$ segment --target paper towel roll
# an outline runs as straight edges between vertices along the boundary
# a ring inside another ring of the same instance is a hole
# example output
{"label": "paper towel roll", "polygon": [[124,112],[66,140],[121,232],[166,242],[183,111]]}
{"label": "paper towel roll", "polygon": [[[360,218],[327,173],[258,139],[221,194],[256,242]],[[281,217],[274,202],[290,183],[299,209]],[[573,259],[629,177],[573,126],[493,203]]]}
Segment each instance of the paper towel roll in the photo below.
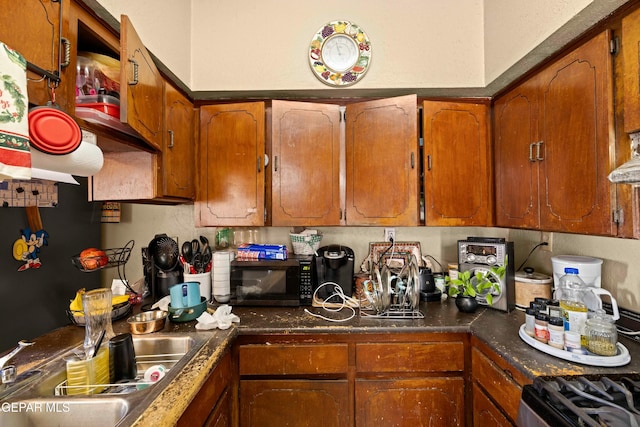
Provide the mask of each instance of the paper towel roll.
{"label": "paper towel roll", "polygon": [[35,150],[31,150],[32,166],[34,168],[41,169],[87,177],[95,174],[102,168],[104,160],[102,150],[97,146],[87,142],[83,141],[74,152],[64,155],[54,155],[48,154]]}

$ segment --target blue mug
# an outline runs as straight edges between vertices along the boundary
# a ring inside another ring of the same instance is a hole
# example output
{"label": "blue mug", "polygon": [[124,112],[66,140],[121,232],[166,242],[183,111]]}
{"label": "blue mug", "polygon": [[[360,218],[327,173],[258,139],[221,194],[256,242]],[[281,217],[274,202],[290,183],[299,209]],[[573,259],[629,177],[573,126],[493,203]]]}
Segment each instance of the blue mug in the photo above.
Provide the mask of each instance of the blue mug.
{"label": "blue mug", "polygon": [[199,305],[201,301],[199,282],[186,282],[184,283],[176,284],[170,288],[170,294],[171,306],[174,308],[182,308],[193,307]]}

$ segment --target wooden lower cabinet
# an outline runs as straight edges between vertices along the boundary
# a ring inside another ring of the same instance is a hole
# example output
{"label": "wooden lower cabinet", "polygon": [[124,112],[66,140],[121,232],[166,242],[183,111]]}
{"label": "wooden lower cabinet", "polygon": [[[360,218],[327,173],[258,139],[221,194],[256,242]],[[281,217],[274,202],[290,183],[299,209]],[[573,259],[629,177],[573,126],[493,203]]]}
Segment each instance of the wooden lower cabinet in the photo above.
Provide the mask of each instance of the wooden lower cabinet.
{"label": "wooden lower cabinet", "polygon": [[473,425],[479,427],[489,426],[502,427],[510,427],[514,425],[491,400],[476,383],[472,385],[473,395]]}
{"label": "wooden lower cabinet", "polygon": [[468,334],[427,334],[348,334],[296,336],[241,337],[237,348],[239,372],[239,426],[411,426],[418,425],[441,426],[465,426],[465,356],[468,346]]}
{"label": "wooden lower cabinet", "polygon": [[[491,350],[487,345],[472,337],[471,360],[471,366],[473,390],[474,426],[495,425],[514,425],[517,417],[523,386],[532,382],[504,359]],[[498,421],[489,424],[486,422],[494,419]]]}
{"label": "wooden lower cabinet", "polygon": [[232,410],[233,406],[232,404],[233,366],[231,352],[227,352],[205,382],[205,383],[182,415],[178,421],[177,426],[193,427],[197,426],[218,427],[231,427],[233,424]]}
{"label": "wooden lower cabinet", "polygon": [[436,377],[428,378],[365,380],[356,380],[355,389],[356,403],[355,418],[357,427],[380,426],[461,426],[465,425],[464,414],[464,379],[460,377]]}
{"label": "wooden lower cabinet", "polygon": [[316,427],[335,426],[351,426],[349,404],[349,386],[346,379],[339,380],[272,379],[274,380],[240,380],[240,425],[262,427],[301,426]]}

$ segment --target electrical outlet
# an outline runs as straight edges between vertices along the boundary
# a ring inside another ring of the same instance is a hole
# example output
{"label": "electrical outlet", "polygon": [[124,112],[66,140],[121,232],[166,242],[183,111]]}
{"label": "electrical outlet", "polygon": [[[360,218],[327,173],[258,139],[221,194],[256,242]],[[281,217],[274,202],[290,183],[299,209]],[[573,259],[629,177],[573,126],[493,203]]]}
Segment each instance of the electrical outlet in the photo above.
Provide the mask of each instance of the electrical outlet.
{"label": "electrical outlet", "polygon": [[395,233],[395,228],[385,228],[384,231],[384,241],[389,242],[392,240],[394,241],[396,240]]}
{"label": "electrical outlet", "polygon": [[545,251],[552,252],[553,248],[551,247],[553,247],[552,242],[553,244],[553,234],[552,232],[548,232],[542,231],[540,235],[540,242],[546,242],[549,244],[541,246],[540,245],[540,250]]}

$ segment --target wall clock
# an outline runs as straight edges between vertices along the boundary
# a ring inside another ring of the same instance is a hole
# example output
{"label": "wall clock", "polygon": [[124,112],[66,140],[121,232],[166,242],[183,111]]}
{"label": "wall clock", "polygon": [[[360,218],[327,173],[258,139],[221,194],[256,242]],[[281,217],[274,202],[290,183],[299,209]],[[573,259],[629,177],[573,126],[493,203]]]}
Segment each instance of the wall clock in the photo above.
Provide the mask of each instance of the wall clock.
{"label": "wall clock", "polygon": [[319,29],[311,41],[309,52],[309,59],[311,68],[317,78],[324,83],[331,86],[346,86],[355,84],[363,77],[369,67],[371,59],[371,43],[365,32],[357,25],[349,21],[331,21]]}

